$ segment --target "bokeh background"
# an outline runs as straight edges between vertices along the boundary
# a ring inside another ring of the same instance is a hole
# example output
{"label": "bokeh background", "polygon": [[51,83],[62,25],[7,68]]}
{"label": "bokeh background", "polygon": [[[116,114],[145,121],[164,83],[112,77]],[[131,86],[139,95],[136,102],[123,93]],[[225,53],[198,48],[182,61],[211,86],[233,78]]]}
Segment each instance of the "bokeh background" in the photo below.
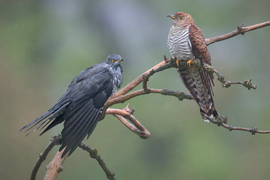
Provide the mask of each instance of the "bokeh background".
{"label": "bokeh background", "polygon": [[[72,79],[82,70],[94,64],[103,62],[109,53],[119,53],[123,59],[124,77],[123,86],[151,67],[163,60],[163,55],[170,56],[166,43],[168,31],[173,21],[165,16],[180,11],[190,13],[206,38],[212,37],[230,32],[243,22],[246,26],[270,20],[270,1],[266,0],[202,0],[186,1],[182,0],[154,1],[119,0],[111,1],[64,0],[16,1],[1,0],[0,6],[0,179],[29,179],[33,167],[39,155],[50,141],[50,137],[61,132],[62,124],[40,137],[38,131],[26,137],[17,130],[32,121],[51,107],[63,95]],[[155,94],[135,98],[114,108],[124,108],[129,102],[131,107],[136,109],[135,117],[151,132],[151,137],[144,141],[130,131],[113,116],[108,116],[100,122],[86,144],[99,149],[100,154],[110,169],[116,173],[116,179],[140,180],[187,179],[247,179],[270,179],[270,135],[260,135],[252,136],[246,132],[230,131],[202,121],[197,104],[193,101],[179,101],[173,97],[167,97]],[[218,111],[229,118],[229,124],[234,126],[253,127],[264,130],[270,129],[270,98],[269,94],[270,40],[270,26],[208,46],[212,59],[212,63],[228,80],[235,81],[251,79],[258,86],[257,90],[248,90],[240,85],[233,86],[227,89],[221,87],[220,83],[216,81],[214,100]],[[58,179],[106,179],[105,174],[95,160],[91,159],[86,152],[79,148],[63,163],[64,171],[59,174]],[[163,88],[187,92],[177,74],[175,69],[170,69],[157,74],[150,79],[149,86],[153,88]],[[60,146],[53,149],[39,170],[37,179],[43,179],[45,172],[45,165],[49,163]]]}

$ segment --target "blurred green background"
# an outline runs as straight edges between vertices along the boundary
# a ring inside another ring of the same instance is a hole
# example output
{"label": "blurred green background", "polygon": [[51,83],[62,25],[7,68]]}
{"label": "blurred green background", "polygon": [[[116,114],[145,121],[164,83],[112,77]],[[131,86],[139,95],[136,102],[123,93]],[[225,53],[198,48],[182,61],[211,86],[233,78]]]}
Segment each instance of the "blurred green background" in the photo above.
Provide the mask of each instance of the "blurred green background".
{"label": "blurred green background", "polygon": [[[63,0],[17,1],[1,0],[0,5],[0,172],[0,179],[29,179],[33,167],[39,155],[50,141],[50,137],[61,132],[62,124],[40,137],[38,131],[26,137],[18,130],[48,110],[63,95],[72,79],[85,68],[104,61],[108,54],[117,53],[123,57],[124,78],[123,86],[151,67],[163,60],[163,55],[171,56],[166,44],[168,31],[173,21],[165,16],[180,11],[190,13],[206,38],[212,37],[230,32],[243,22],[246,26],[270,20],[270,1],[266,0],[203,0],[187,1],[173,0],[163,1],[159,0],[153,1],[120,0],[110,1]],[[110,169],[116,173],[116,179],[140,180],[187,179],[247,179],[270,179],[270,135],[260,135],[252,136],[246,132],[232,132],[202,120],[197,105],[194,101],[179,101],[173,97],[151,94],[135,98],[114,108],[124,108],[128,102],[136,111],[135,116],[151,133],[151,138],[143,140],[129,130],[115,118],[109,115],[100,123],[89,139],[84,141],[87,145],[98,148],[102,157]],[[240,85],[225,89],[216,81],[214,100],[219,113],[228,116],[229,125],[248,127],[255,126],[263,130],[270,129],[270,99],[269,95],[270,39],[270,27],[266,27],[209,46],[213,66],[231,81],[240,81],[252,78],[258,89],[249,91]],[[59,174],[58,180],[77,179],[106,179],[105,174],[95,160],[88,157],[88,153],[79,148],[63,163],[64,171]],[[153,88],[163,88],[187,92],[177,74],[175,69],[170,69],[157,74],[150,79],[149,86]],[[60,146],[52,150],[38,172],[37,179],[43,179],[45,172],[45,165],[49,163]]]}

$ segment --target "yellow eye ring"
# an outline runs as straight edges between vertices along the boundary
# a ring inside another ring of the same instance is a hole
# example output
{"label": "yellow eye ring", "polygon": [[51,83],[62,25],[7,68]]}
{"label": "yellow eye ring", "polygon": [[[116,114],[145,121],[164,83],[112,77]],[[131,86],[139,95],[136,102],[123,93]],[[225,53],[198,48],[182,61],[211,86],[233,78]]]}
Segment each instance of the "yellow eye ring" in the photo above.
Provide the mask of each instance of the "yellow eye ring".
{"label": "yellow eye ring", "polygon": [[113,59],[109,59],[111,60],[109,61],[113,63],[115,61]]}
{"label": "yellow eye ring", "polygon": [[179,17],[180,20],[183,20],[183,17]]}

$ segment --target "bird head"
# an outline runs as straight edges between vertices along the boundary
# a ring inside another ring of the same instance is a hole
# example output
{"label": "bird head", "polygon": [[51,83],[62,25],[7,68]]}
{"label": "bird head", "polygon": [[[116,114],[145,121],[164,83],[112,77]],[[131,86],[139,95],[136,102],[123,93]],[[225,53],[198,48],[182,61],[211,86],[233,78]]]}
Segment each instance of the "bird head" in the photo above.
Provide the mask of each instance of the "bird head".
{"label": "bird head", "polygon": [[166,17],[169,17],[173,19],[173,25],[179,26],[184,28],[192,24],[195,24],[193,19],[191,15],[183,12],[178,12],[173,15],[169,15]]}
{"label": "bird head", "polygon": [[111,66],[119,66],[122,61],[124,61],[121,57],[120,55],[116,54],[110,54],[107,58],[105,62],[106,63]]}
{"label": "bird head", "polygon": [[122,75],[123,71],[123,70],[121,66],[121,62],[124,61],[121,57],[120,55],[116,54],[110,54],[107,58],[105,62],[112,70],[120,72]]}
{"label": "bird head", "polygon": [[115,85],[116,88],[120,88],[120,87],[122,83],[122,78],[123,70],[121,66],[121,63],[123,60],[120,55],[116,54],[110,54],[107,58],[105,62],[106,65],[107,63],[107,67],[110,71],[114,77],[114,81],[113,81]]}

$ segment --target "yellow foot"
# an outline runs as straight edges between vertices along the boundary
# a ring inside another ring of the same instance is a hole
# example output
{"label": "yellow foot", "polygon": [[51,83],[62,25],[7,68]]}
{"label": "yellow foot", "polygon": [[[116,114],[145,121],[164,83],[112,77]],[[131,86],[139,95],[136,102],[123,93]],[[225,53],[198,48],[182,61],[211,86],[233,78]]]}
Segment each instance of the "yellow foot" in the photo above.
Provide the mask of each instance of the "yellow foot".
{"label": "yellow foot", "polygon": [[193,66],[190,64],[194,61],[192,60],[188,60],[187,62],[188,66]]}
{"label": "yellow foot", "polygon": [[179,68],[179,66],[180,60],[176,60],[176,63]]}

